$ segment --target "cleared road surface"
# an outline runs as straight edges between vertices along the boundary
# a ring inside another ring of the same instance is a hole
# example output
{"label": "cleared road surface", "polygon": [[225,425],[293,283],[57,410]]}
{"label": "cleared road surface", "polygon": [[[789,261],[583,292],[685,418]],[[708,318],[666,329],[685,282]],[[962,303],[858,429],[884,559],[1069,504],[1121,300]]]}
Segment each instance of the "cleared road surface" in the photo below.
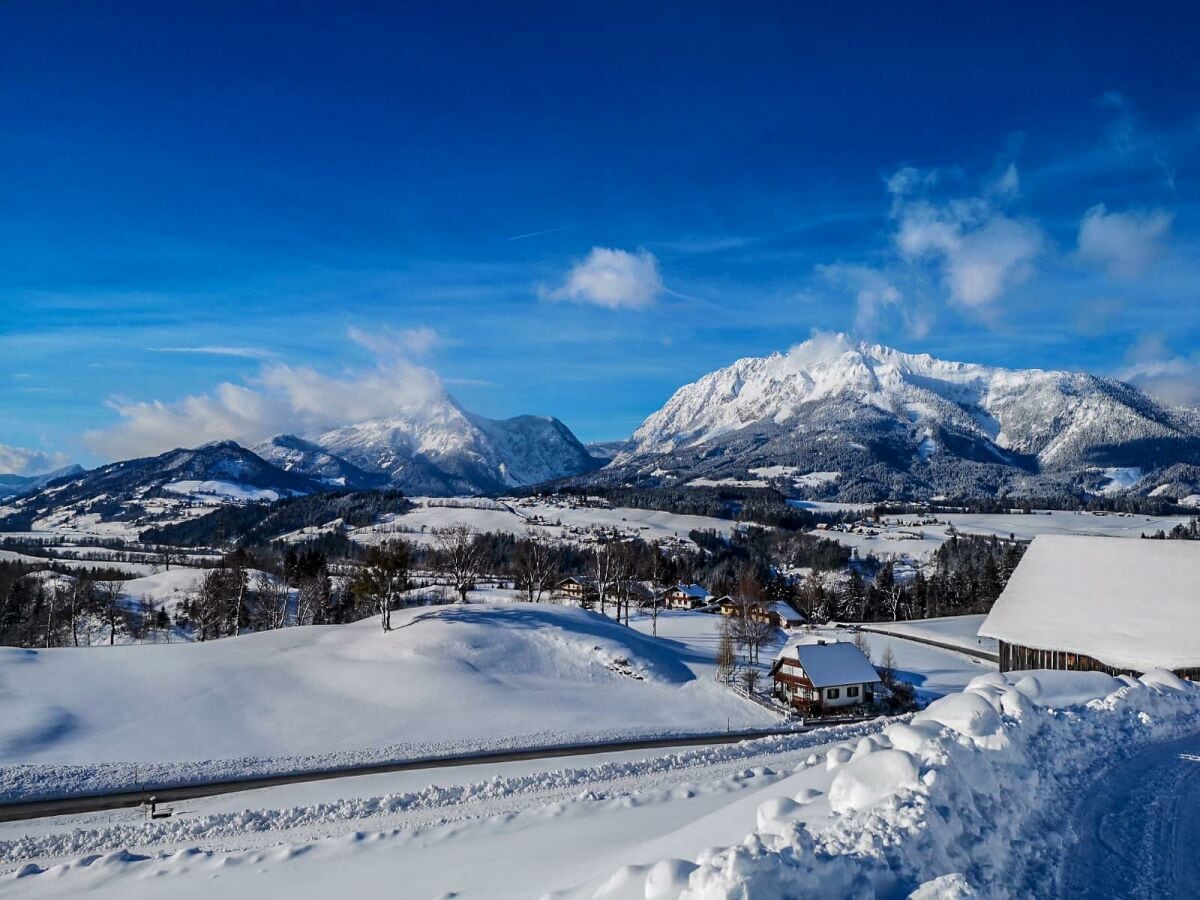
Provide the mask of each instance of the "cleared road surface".
{"label": "cleared road surface", "polygon": [[1073,900],[1140,898],[1158,900],[1194,900],[1200,896],[1200,733],[1177,741],[1156,745],[1115,766],[1091,787],[1075,811],[1074,824],[1081,840],[1066,852],[1059,896]]}

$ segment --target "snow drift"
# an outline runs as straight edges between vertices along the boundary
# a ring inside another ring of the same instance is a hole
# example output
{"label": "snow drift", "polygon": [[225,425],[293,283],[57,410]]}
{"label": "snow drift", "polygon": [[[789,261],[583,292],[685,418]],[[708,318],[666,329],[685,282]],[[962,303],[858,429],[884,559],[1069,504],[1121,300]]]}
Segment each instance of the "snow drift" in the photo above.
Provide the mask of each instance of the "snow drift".
{"label": "snow drift", "polygon": [[1047,896],[1057,876],[1062,849],[1074,839],[1068,813],[1076,792],[1096,778],[1098,767],[1130,755],[1145,745],[1200,730],[1200,688],[1159,670],[1137,679],[1099,674],[1038,671],[978,677],[962,692],[940,699],[907,722],[892,723],[879,734],[834,747],[825,755],[832,777],[822,804],[811,790],[761,804],[756,829],[740,845],[706,850],[692,862],[670,860],[645,868],[651,876],[634,884],[614,879],[592,897],[650,897],[719,900],[765,897],[909,897],[927,900],[973,897]]}

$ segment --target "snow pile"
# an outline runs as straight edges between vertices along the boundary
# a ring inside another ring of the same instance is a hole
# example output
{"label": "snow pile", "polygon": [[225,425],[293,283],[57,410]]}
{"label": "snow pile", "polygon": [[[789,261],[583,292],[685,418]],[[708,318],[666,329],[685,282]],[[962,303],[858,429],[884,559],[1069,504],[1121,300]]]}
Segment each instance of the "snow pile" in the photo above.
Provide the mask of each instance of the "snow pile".
{"label": "snow pile", "polygon": [[[671,860],[646,868],[645,896],[714,900],[729,898],[823,896],[949,898],[1045,895],[1056,876],[1061,850],[1073,837],[1064,812],[1078,789],[1095,778],[1096,766],[1130,754],[1147,743],[1171,738],[1200,729],[1200,689],[1164,671],[1151,672],[1139,680],[1084,673],[1036,672],[977,677],[963,692],[940,699],[907,722],[892,723],[880,734],[835,747],[825,757],[833,774],[823,811],[811,790],[760,805],[756,830],[739,845],[705,850],[688,866]],[[594,896],[607,898],[640,896],[632,885],[609,885]]]}

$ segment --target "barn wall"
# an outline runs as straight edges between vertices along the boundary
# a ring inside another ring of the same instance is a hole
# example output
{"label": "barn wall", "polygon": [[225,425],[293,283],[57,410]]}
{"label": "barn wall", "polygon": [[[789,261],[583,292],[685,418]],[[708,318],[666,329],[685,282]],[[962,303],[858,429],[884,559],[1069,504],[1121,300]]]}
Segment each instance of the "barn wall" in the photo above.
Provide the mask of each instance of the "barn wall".
{"label": "barn wall", "polygon": [[[1144,672],[1128,669],[1121,669],[1107,665],[1087,655],[1070,651],[1040,649],[999,641],[1000,672],[1004,672],[1034,669],[1043,669],[1073,671],[1099,671],[1115,676],[1123,674],[1137,676]],[[1200,668],[1174,670],[1176,675],[1189,680],[1200,681]]]}

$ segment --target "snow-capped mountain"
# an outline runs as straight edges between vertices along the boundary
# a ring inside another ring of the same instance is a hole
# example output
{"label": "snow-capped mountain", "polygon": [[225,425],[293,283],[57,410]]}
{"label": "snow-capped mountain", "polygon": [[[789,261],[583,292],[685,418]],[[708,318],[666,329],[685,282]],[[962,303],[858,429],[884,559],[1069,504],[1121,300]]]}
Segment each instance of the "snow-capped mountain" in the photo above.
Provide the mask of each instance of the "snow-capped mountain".
{"label": "snow-capped mountain", "polygon": [[743,359],[681,388],[633,434],[632,445],[598,475],[607,482],[682,484],[698,478],[708,483],[724,479],[790,480],[814,491],[846,500],[939,494],[983,496],[1008,491],[1031,496],[1068,489],[1104,491],[1153,488],[1146,475],[1174,464],[1200,464],[1200,416],[1193,410],[1168,409],[1128,384],[1086,374],[1058,371],[1016,370],[940,360],[836,336],[811,339],[786,353]]}
{"label": "snow-capped mountain", "polygon": [[0,524],[16,531],[36,523],[78,526],[120,523],[129,530],[185,515],[187,508],[262,500],[329,490],[327,485],[306,475],[283,471],[230,440],[191,449],[178,449],[156,456],[112,463],[53,482],[39,491],[14,499],[0,509]]}
{"label": "snow-capped mountain", "polygon": [[313,443],[368,472],[386,474],[390,484],[410,494],[454,495],[497,491],[587,472],[600,465],[564,424],[554,417],[524,416],[495,421],[466,411],[447,395],[398,415],[345,426],[315,437]]}
{"label": "snow-capped mountain", "polygon": [[284,471],[305,475],[318,480],[333,488],[370,489],[384,485],[388,481],[384,475],[367,471],[333,454],[316,444],[294,435],[287,434],[277,436],[253,447],[252,452],[269,463]]}

